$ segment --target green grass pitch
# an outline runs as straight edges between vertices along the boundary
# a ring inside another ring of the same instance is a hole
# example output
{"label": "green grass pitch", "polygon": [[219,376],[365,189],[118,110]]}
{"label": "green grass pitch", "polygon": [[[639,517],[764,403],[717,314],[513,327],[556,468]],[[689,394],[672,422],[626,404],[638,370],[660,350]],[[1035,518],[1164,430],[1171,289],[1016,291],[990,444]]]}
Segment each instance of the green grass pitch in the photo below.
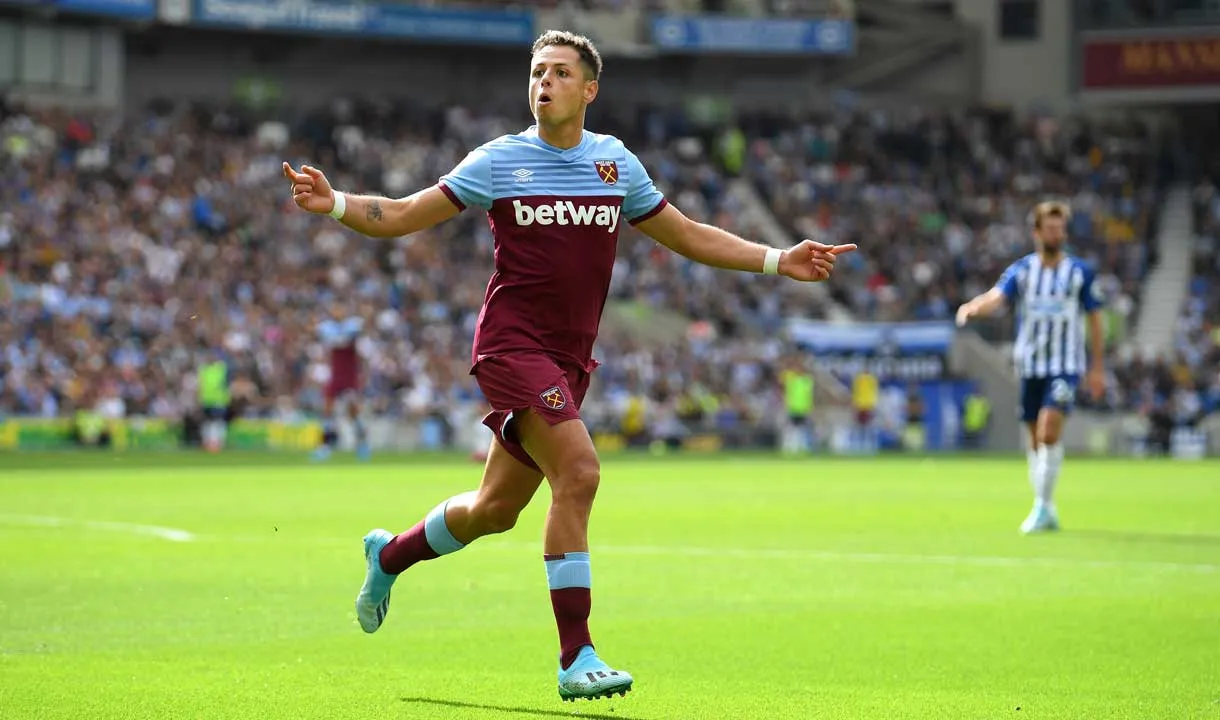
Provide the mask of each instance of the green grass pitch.
{"label": "green grass pitch", "polygon": [[1220,719],[1220,464],[1068,459],[1060,485],[1061,534],[1022,538],[1016,529],[1030,505],[1024,462],[1014,459],[779,460],[762,457],[608,458],[593,519],[594,636],[605,659],[634,673],[636,688],[626,699],[562,704],[554,688],[557,645],[540,554],[545,487],[514,531],[410,570],[397,584],[386,626],[368,637],[355,624],[352,602],[363,576],[360,538],[370,526],[402,530],[442,499],[477,483],[478,467],[452,459],[383,459],[365,466],[342,459],[319,467],[289,456],[73,455],[0,455],[0,718],[468,719],[599,718],[658,720],[1050,718]]}

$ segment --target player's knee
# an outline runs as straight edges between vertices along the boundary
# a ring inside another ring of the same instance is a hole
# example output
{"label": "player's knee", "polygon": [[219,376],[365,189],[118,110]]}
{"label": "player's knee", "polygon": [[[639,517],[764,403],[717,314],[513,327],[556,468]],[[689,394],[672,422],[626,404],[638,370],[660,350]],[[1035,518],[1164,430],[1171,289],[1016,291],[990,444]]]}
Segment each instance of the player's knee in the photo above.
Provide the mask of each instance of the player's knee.
{"label": "player's knee", "polygon": [[1060,427],[1059,423],[1053,422],[1044,422],[1039,424],[1037,432],[1037,438],[1039,445],[1053,445],[1059,442],[1060,436]]}
{"label": "player's knee", "polygon": [[572,463],[570,468],[560,473],[560,476],[552,481],[552,499],[554,504],[588,507],[592,505],[600,480],[600,464],[595,456]]}

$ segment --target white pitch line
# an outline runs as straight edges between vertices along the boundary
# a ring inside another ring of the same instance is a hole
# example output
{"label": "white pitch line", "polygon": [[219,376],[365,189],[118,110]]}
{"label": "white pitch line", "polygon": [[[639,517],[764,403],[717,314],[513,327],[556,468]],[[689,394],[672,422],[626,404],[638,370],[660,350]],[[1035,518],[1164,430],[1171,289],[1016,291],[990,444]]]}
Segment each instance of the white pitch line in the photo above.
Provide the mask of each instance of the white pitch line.
{"label": "white pitch line", "polygon": [[[801,560],[821,562],[999,567],[1022,567],[1039,566],[1111,569],[1140,569],[1160,571],[1180,571],[1204,573],[1220,572],[1220,564],[1149,561],[1097,560],[1066,558],[912,554],[904,554],[783,549],[716,548],[683,546],[633,546],[595,545],[590,549],[593,554],[607,554],[649,556],[715,557],[741,559],[758,559]],[[487,543],[487,547],[509,550],[538,549],[537,545],[512,542]]]}
{"label": "white pitch line", "polygon": [[[790,560],[831,563],[1027,568],[1040,566],[1047,567],[1140,570],[1170,572],[1220,573],[1220,564],[1159,561],[1137,561],[1078,559],[1065,557],[974,556],[966,555],[878,553],[874,552],[847,552],[806,549],[716,548],[692,546],[638,546],[593,544],[591,553],[596,555],[665,556],[739,559],[744,560]],[[514,541],[493,540],[477,542],[472,545],[476,552],[487,550],[541,553],[541,544]],[[343,539],[332,537],[304,536],[291,539],[286,542],[318,545],[359,547],[359,536]],[[276,540],[275,535],[263,536],[203,536],[199,539],[235,542],[266,542]]]}
{"label": "white pitch line", "polygon": [[77,519],[52,516],[22,515],[0,515],[0,524],[52,527],[82,527],[87,529],[120,532],[131,534],[146,535],[173,542],[191,542],[197,538],[193,533],[181,529],[150,525],[119,522]]}
{"label": "white pitch line", "polygon": [[[1220,564],[1149,561],[1100,560],[1057,557],[988,556],[829,551],[810,549],[721,548],[690,546],[641,546],[596,544],[590,549],[594,554],[720,558],[751,560],[793,560],[814,562],[892,565],[927,565],[1024,568],[1037,566],[1067,568],[1116,569],[1210,574],[1220,572]],[[249,543],[283,541],[291,543],[312,545],[359,546],[359,538],[304,536],[287,538],[270,533],[264,536],[197,535],[186,530],[157,526],[104,521],[78,520],[51,516],[0,515],[0,523],[48,526],[79,526],[88,528],[149,535],[174,542],[209,541]],[[541,544],[499,540],[474,544],[473,548],[517,552],[541,551]]]}

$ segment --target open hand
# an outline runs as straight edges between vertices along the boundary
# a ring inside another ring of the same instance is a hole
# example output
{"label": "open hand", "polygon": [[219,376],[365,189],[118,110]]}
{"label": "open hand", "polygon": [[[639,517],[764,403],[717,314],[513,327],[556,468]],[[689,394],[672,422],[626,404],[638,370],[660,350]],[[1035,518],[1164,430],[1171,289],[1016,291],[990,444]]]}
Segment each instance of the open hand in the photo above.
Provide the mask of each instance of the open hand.
{"label": "open hand", "polygon": [[303,165],[300,172],[293,169],[288,162],[283,162],[283,174],[291,183],[293,199],[297,206],[312,213],[323,214],[329,213],[335,207],[335,199],[330,183],[321,171],[308,165]]}
{"label": "open hand", "polygon": [[833,272],[837,256],[856,250],[856,244],[829,245],[809,240],[805,240],[785,251],[781,255],[778,266],[778,273],[796,280],[818,282],[828,280]]}
{"label": "open hand", "polygon": [[956,314],[956,324],[959,328],[964,327],[975,314],[975,310],[971,303],[966,303],[960,306]]}

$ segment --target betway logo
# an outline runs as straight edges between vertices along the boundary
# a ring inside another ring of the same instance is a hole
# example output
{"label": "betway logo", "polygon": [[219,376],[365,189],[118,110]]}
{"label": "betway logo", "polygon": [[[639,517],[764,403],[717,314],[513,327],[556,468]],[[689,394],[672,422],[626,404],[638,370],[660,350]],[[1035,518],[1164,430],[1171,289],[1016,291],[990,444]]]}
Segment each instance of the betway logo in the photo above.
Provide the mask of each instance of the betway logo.
{"label": "betway logo", "polygon": [[524,204],[519,200],[513,200],[513,207],[518,226],[545,225],[573,225],[586,226],[590,225],[606,227],[608,232],[612,233],[616,230],[621,211],[620,207],[608,205],[578,205],[570,201],[556,201],[552,204],[533,207]]}

